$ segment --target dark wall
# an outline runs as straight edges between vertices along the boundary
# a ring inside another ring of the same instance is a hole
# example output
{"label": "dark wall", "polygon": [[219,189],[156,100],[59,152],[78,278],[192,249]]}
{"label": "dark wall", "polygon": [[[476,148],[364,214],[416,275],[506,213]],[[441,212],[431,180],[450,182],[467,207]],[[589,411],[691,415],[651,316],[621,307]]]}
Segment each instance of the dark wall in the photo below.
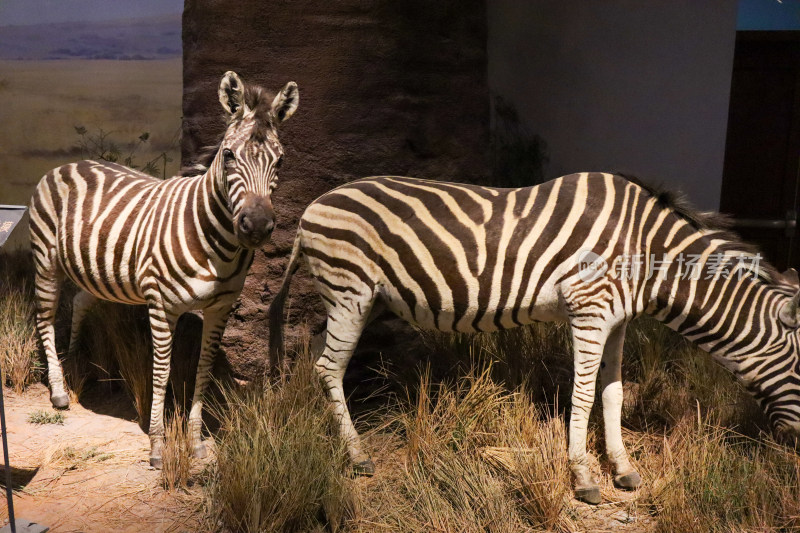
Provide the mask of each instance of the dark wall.
{"label": "dark wall", "polygon": [[[184,82],[183,164],[191,163],[200,147],[216,143],[224,128],[216,88],[224,71],[235,70],[245,82],[259,83],[274,92],[291,79],[298,83],[301,101],[297,112],[284,126],[280,134],[286,151],[280,184],[273,198],[278,220],[272,243],[257,254],[238,307],[226,332],[226,351],[235,369],[246,376],[259,372],[265,362],[268,330],[265,313],[281,278],[300,214],[314,198],[338,185],[360,177],[382,174],[397,174],[465,182],[483,182],[488,174],[489,105],[486,50],[487,34],[485,0],[447,0],[429,3],[420,0],[262,1],[186,0],[183,18]],[[304,275],[295,278],[290,299],[292,332],[299,323],[319,327],[321,306]]]}
{"label": "dark wall", "polygon": [[590,171],[623,171],[685,191],[694,203],[704,209],[719,209],[735,37],[737,0],[710,0],[699,2],[616,0],[589,2],[582,0],[543,0],[538,1],[494,0],[488,3],[488,57],[490,88],[516,107],[523,125],[546,141],[549,153],[548,179],[573,172]]}

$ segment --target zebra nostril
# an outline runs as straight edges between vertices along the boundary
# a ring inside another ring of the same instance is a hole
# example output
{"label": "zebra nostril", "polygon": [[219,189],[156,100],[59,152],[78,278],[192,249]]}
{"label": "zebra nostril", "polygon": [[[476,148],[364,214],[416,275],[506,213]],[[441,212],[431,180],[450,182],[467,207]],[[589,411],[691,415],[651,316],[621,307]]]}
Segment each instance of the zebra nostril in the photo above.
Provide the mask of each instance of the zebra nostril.
{"label": "zebra nostril", "polygon": [[244,233],[248,234],[252,231],[253,227],[252,228],[252,223],[248,217],[243,213],[240,218],[239,224],[240,228]]}

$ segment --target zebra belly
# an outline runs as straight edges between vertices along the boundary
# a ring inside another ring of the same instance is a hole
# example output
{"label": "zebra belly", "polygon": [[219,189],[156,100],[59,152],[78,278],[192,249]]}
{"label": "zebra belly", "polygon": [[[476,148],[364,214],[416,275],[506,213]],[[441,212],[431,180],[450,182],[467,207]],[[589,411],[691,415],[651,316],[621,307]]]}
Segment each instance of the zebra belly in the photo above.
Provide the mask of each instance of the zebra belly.
{"label": "zebra belly", "polygon": [[567,319],[567,310],[554,287],[547,288],[538,294],[535,304],[531,305],[530,299],[523,299],[520,305],[469,305],[465,303],[458,305],[451,301],[446,301],[443,306],[434,307],[406,301],[396,289],[384,286],[380,297],[390,310],[405,320],[425,329],[453,332],[489,332],[515,328],[537,322],[563,321]]}
{"label": "zebra belly", "polygon": [[76,276],[74,272],[67,271],[67,277],[81,289],[100,299],[112,302],[134,305],[144,304],[145,300],[141,292],[136,285],[131,283],[121,284],[116,281],[110,283],[106,283],[96,278],[92,279],[88,283],[86,277]]}
{"label": "zebra belly", "polygon": [[58,246],[58,259],[62,269],[68,279],[81,289],[103,300],[136,305],[145,303],[143,293],[132,276],[121,276],[118,268],[108,273],[104,263],[87,260],[83,253],[78,256],[68,253],[65,246]]}

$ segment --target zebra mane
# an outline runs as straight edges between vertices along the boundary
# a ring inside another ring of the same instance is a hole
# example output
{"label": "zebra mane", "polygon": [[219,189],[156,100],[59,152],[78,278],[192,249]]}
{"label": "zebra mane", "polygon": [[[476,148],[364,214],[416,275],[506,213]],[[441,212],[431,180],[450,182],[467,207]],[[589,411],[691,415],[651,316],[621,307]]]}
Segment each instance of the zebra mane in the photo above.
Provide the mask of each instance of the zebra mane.
{"label": "zebra mane", "polygon": [[[740,236],[731,229],[734,224],[733,218],[727,214],[710,211],[701,211],[694,207],[686,197],[684,193],[668,189],[661,185],[651,185],[634,176],[620,173],[616,174],[643,189],[656,200],[656,204],[660,207],[671,211],[708,237],[725,241],[720,250],[727,252],[740,253],[746,256],[753,257],[760,253],[760,247],[743,241]],[[789,282],[773,266],[766,262],[765,258],[761,254],[756,274],[759,279],[771,284],[786,284]]]}
{"label": "zebra mane", "polygon": [[254,110],[255,125],[250,138],[258,142],[264,142],[267,138],[269,132],[273,132],[277,129],[273,119],[272,103],[276,95],[259,86],[246,84],[244,90],[245,104],[249,109]]}
{"label": "zebra mane", "polygon": [[[245,84],[244,91],[244,98],[246,107],[255,111],[254,115],[255,125],[250,138],[259,142],[264,142],[267,138],[269,132],[276,130],[272,109],[272,103],[275,95],[257,85]],[[202,148],[197,155],[194,163],[181,169],[179,176],[194,176],[204,174],[216,156],[221,144],[222,138],[214,145],[209,145]],[[227,118],[224,123],[228,125]]]}
{"label": "zebra mane", "polygon": [[221,144],[221,140],[215,145],[211,145],[201,148],[195,159],[194,163],[180,169],[179,176],[191,177],[200,175],[206,172],[216,156]]}

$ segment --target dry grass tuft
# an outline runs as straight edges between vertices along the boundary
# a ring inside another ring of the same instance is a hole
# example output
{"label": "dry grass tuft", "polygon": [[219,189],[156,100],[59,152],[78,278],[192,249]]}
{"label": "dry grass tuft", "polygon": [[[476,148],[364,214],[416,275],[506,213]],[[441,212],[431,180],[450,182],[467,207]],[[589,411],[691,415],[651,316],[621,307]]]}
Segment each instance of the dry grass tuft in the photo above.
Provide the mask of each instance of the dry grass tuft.
{"label": "dry grass tuft", "polygon": [[502,532],[527,531],[537,527],[564,532],[572,527],[566,511],[569,498],[569,474],[566,459],[565,429],[561,417],[550,418],[534,407],[525,392],[511,393],[492,378],[492,367],[468,372],[465,378],[432,386],[429,372],[424,372],[415,391],[409,394],[407,405],[398,412],[387,426],[395,428],[395,434],[406,438],[396,451],[402,465],[380,476],[379,485],[365,492],[367,514],[358,524],[357,531],[394,531],[425,532],[429,531]]}
{"label": "dry grass tuft", "polygon": [[177,488],[188,488],[191,473],[193,446],[191,436],[188,430],[186,417],[180,407],[176,406],[171,417],[165,425],[165,440],[162,454],[163,466],[161,472],[162,482],[166,489],[171,491]]}
{"label": "dry grass tuft", "polygon": [[572,529],[568,518],[568,504],[571,496],[570,471],[568,464],[566,426],[563,417],[548,415],[532,404],[526,394],[518,391],[503,413],[504,429],[500,435],[505,444],[507,480],[517,500],[521,512],[526,519],[534,525],[551,531]]}
{"label": "dry grass tuft", "polygon": [[94,463],[103,463],[115,457],[116,454],[102,451],[100,446],[79,446],[68,445],[52,447],[44,451],[41,463],[41,467],[53,467],[62,469],[64,473],[75,470],[85,468]]}
{"label": "dry grass tuft", "polygon": [[30,255],[21,253],[0,254],[0,372],[3,384],[10,384],[17,393],[21,393],[27,386],[40,378],[42,368],[39,363],[37,337],[35,329],[32,283],[24,268],[30,263]]}
{"label": "dry grass tuft", "polygon": [[270,531],[279,532],[310,531],[325,528],[340,532],[344,522],[356,515],[356,500],[353,483],[345,474],[349,467],[345,446],[338,436],[338,429],[310,360],[310,355],[300,354],[292,372],[280,385],[253,385],[241,390],[226,389],[223,393],[223,405],[214,408],[220,423],[216,446],[217,461],[211,481],[209,507],[226,529],[241,532]]}
{"label": "dry grass tuft", "polygon": [[657,519],[656,532],[687,531],[702,529],[711,532],[746,531],[797,531],[800,527],[800,465],[794,452],[776,444],[767,437],[757,441],[709,423],[701,418],[686,417],[664,441],[662,454],[652,454],[644,460],[647,467],[646,478],[651,478],[641,498],[641,504],[648,506]]}

